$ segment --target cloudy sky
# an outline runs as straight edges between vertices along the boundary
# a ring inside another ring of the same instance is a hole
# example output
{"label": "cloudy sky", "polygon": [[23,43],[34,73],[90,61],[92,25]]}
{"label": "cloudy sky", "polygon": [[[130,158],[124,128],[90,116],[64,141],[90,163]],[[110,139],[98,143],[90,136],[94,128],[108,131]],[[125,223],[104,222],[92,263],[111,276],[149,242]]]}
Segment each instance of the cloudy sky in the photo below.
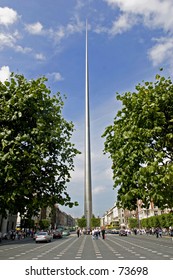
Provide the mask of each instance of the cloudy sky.
{"label": "cloudy sky", "polygon": [[104,140],[101,136],[108,125],[112,124],[117,111],[120,107],[115,98],[115,92],[122,93],[128,91],[133,91],[138,83],[147,80],[153,81],[155,76],[159,72],[159,68],[163,67],[165,76],[172,74],[173,62],[173,0],[167,0],[48,0],[32,0],[28,1],[18,0],[0,0],[0,81],[7,80],[11,72],[22,74],[29,79],[34,79],[45,75],[48,79],[48,85],[53,93],[58,91],[67,97],[63,112],[64,117],[68,120],[73,121],[76,130],[73,137],[73,141],[82,154],[75,159],[75,168],[68,189],[73,201],[77,200],[80,206],[70,209],[61,207],[68,213],[80,218],[83,214],[84,180],[84,113],[85,83],[85,27],[86,17],[88,21],[88,25],[90,100],[92,167],[93,213],[97,216],[102,216],[105,211],[112,207],[116,199],[116,192],[113,188],[111,162],[106,155],[103,155]]}

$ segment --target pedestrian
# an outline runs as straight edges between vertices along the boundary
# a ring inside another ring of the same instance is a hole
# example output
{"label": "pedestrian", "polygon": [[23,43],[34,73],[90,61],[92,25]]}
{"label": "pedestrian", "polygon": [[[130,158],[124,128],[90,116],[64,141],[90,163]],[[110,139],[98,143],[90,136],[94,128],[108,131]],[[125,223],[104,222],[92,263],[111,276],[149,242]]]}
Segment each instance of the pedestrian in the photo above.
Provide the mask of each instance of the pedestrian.
{"label": "pedestrian", "polygon": [[104,227],[101,231],[102,235],[102,239],[105,239],[105,231]]}
{"label": "pedestrian", "polygon": [[18,239],[19,241],[22,237],[22,235],[21,231],[18,231],[17,233]]}
{"label": "pedestrian", "polygon": [[95,231],[94,234],[96,239],[98,239],[98,230],[97,229],[93,230]]}
{"label": "pedestrian", "polygon": [[93,228],[92,233],[92,239],[95,239],[95,230]]}
{"label": "pedestrian", "polygon": [[156,234],[157,239],[159,236],[159,230],[160,229],[156,228],[155,232]]}
{"label": "pedestrian", "polygon": [[162,229],[160,228],[158,232],[159,232],[159,237],[162,237]]}
{"label": "pedestrian", "polygon": [[80,229],[78,227],[77,232],[77,236],[79,239],[80,233]]}

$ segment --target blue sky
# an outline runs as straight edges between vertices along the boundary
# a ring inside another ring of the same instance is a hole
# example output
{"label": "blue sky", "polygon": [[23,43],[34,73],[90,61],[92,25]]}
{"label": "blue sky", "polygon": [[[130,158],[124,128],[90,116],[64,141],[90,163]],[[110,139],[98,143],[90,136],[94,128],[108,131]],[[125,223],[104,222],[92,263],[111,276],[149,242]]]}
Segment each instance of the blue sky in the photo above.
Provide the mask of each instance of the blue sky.
{"label": "blue sky", "polygon": [[73,136],[73,141],[82,154],[75,159],[75,170],[72,174],[72,179],[68,186],[68,190],[73,200],[79,201],[79,206],[71,209],[62,207],[59,208],[76,217],[81,217],[83,213],[84,181],[84,124],[85,74],[85,21],[88,20],[88,42],[90,93],[90,101],[92,168],[93,210],[93,214],[102,216],[105,211],[112,207],[116,199],[116,192],[113,188],[111,161],[103,153],[104,141],[101,137],[106,127],[111,124],[120,106],[115,97],[116,92],[122,93],[128,91],[134,91],[136,85],[143,80],[153,81],[160,67],[164,68],[164,76],[171,76],[173,63],[173,0],[167,0],[56,0],[32,0],[28,1],[18,0],[0,0],[0,77],[1,81],[8,79],[10,72],[22,74],[29,79],[34,79],[44,75],[48,78],[48,85],[53,93],[58,91],[67,97],[63,112],[64,117],[68,120],[73,121],[76,130]]}

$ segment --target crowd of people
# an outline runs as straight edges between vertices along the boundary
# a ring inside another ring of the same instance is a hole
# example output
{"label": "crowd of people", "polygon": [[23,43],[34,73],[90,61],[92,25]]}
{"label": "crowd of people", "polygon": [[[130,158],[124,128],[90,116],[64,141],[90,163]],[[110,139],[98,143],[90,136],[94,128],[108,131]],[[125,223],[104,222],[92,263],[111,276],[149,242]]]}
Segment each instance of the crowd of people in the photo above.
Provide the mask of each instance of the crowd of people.
{"label": "crowd of people", "polygon": [[13,240],[17,239],[19,240],[24,238],[28,235],[27,234],[25,231],[21,230],[12,230],[7,233],[4,233],[3,235],[3,239],[9,239]]}
{"label": "crowd of people", "polygon": [[78,239],[82,234],[85,234],[92,235],[93,240],[94,239],[97,239],[102,237],[102,239],[105,239],[105,229],[103,228],[94,228],[91,230],[87,230],[87,232],[84,228],[84,230],[81,230],[79,227],[76,232],[77,234]]}
{"label": "crowd of people", "polygon": [[140,235],[144,234],[151,235],[156,235],[157,238],[160,237],[164,236],[162,235],[167,236],[173,236],[173,229],[163,229],[159,227],[155,228],[145,229],[134,229],[133,231],[135,235],[140,234]]}

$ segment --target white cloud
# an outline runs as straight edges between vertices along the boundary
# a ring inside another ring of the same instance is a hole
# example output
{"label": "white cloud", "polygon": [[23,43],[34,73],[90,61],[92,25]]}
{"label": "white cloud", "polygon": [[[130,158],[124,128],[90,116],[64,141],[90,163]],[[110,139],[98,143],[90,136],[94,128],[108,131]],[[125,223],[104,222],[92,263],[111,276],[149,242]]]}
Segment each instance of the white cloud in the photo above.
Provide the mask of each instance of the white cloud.
{"label": "white cloud", "polygon": [[95,195],[106,192],[107,188],[103,186],[98,186],[94,188],[93,189],[93,194]]}
{"label": "white cloud", "polygon": [[121,15],[113,21],[112,26],[107,32],[113,36],[127,31],[131,29],[134,25],[141,24],[149,29],[154,30],[161,30],[165,36],[160,38],[154,38],[155,44],[148,52],[148,57],[152,62],[154,67],[160,64],[166,63],[169,68],[172,68],[173,58],[172,60],[173,46],[173,10],[173,1],[171,0],[125,0],[103,0],[114,10],[116,15],[118,9]]}
{"label": "white cloud", "polygon": [[72,22],[68,24],[67,25],[66,30],[67,34],[80,33],[83,31],[85,27],[83,22],[79,20],[79,18],[80,17],[76,16],[74,22]]}
{"label": "white cloud", "polygon": [[113,8],[118,9],[121,11],[122,15],[125,14],[129,16],[127,17],[130,17],[132,21],[141,22],[146,26],[150,28],[162,28],[165,32],[170,31],[168,32],[173,32],[173,16],[172,18],[173,10],[173,1],[171,0],[164,0],[166,1],[158,0],[125,0],[127,1],[121,0],[106,0],[104,1]]}
{"label": "white cloud", "polygon": [[94,32],[98,34],[103,33],[108,33],[109,31],[109,29],[107,27],[98,25],[94,28]]}
{"label": "white cloud", "polygon": [[35,35],[39,35],[43,33],[43,25],[39,22],[38,22],[31,24],[27,24],[25,28],[29,33]]}
{"label": "white cloud", "polygon": [[8,33],[0,33],[0,49],[4,48],[5,47],[13,47],[16,40],[15,38],[12,34]]}
{"label": "white cloud", "polygon": [[32,49],[27,47],[23,47],[19,45],[15,46],[14,47],[16,52],[19,52],[24,54],[29,53],[33,50]]}
{"label": "white cloud", "polygon": [[66,26],[59,26],[57,30],[55,30],[55,31],[51,29],[49,32],[50,36],[58,43],[60,43],[63,38],[67,38],[71,35],[77,33],[81,33],[84,29],[85,28],[84,23],[80,21],[78,17],[76,16],[73,21],[69,22]]}
{"label": "white cloud", "polygon": [[14,32],[13,34],[7,33],[0,33],[0,49],[3,49],[8,47],[9,48],[15,49],[13,50],[16,52],[22,53],[24,54],[29,53],[33,50],[32,49],[27,47],[23,47],[19,45],[16,45],[17,39],[18,41],[19,36],[18,32]]}
{"label": "white cloud", "polygon": [[37,53],[35,56],[36,59],[42,61],[44,61],[46,59],[44,55],[41,53]]}
{"label": "white cloud", "polygon": [[60,81],[64,80],[64,79],[60,73],[58,72],[56,73],[54,73],[54,77],[55,81]]}
{"label": "white cloud", "polygon": [[132,26],[136,24],[137,20],[136,18],[131,17],[126,13],[127,14],[120,15],[120,17],[116,20],[113,22],[112,28],[109,31],[110,34],[113,35],[120,34],[130,29],[131,29]]}
{"label": "white cloud", "polygon": [[18,17],[17,12],[10,8],[6,7],[2,8],[1,6],[0,8],[0,25],[8,26],[9,25],[13,24],[17,21]]}
{"label": "white cloud", "polygon": [[156,42],[157,40],[157,44],[151,48],[148,52],[149,57],[152,61],[154,66],[156,66],[165,61],[171,62],[169,61],[171,60],[172,62],[173,44],[173,38],[161,38],[159,39],[155,39]]}
{"label": "white cloud", "polygon": [[75,9],[78,10],[79,10],[85,6],[85,2],[84,4],[83,0],[76,0],[76,4]]}
{"label": "white cloud", "polygon": [[11,73],[9,67],[7,66],[2,66],[0,69],[0,81],[4,83],[5,81],[9,79]]}
{"label": "white cloud", "polygon": [[61,26],[55,31],[52,30],[51,32],[51,36],[56,42],[60,42],[65,36],[65,27]]}
{"label": "white cloud", "polygon": [[53,78],[55,82],[56,81],[60,81],[64,80],[64,79],[61,74],[62,73],[57,72],[53,72],[53,73],[47,75]]}

